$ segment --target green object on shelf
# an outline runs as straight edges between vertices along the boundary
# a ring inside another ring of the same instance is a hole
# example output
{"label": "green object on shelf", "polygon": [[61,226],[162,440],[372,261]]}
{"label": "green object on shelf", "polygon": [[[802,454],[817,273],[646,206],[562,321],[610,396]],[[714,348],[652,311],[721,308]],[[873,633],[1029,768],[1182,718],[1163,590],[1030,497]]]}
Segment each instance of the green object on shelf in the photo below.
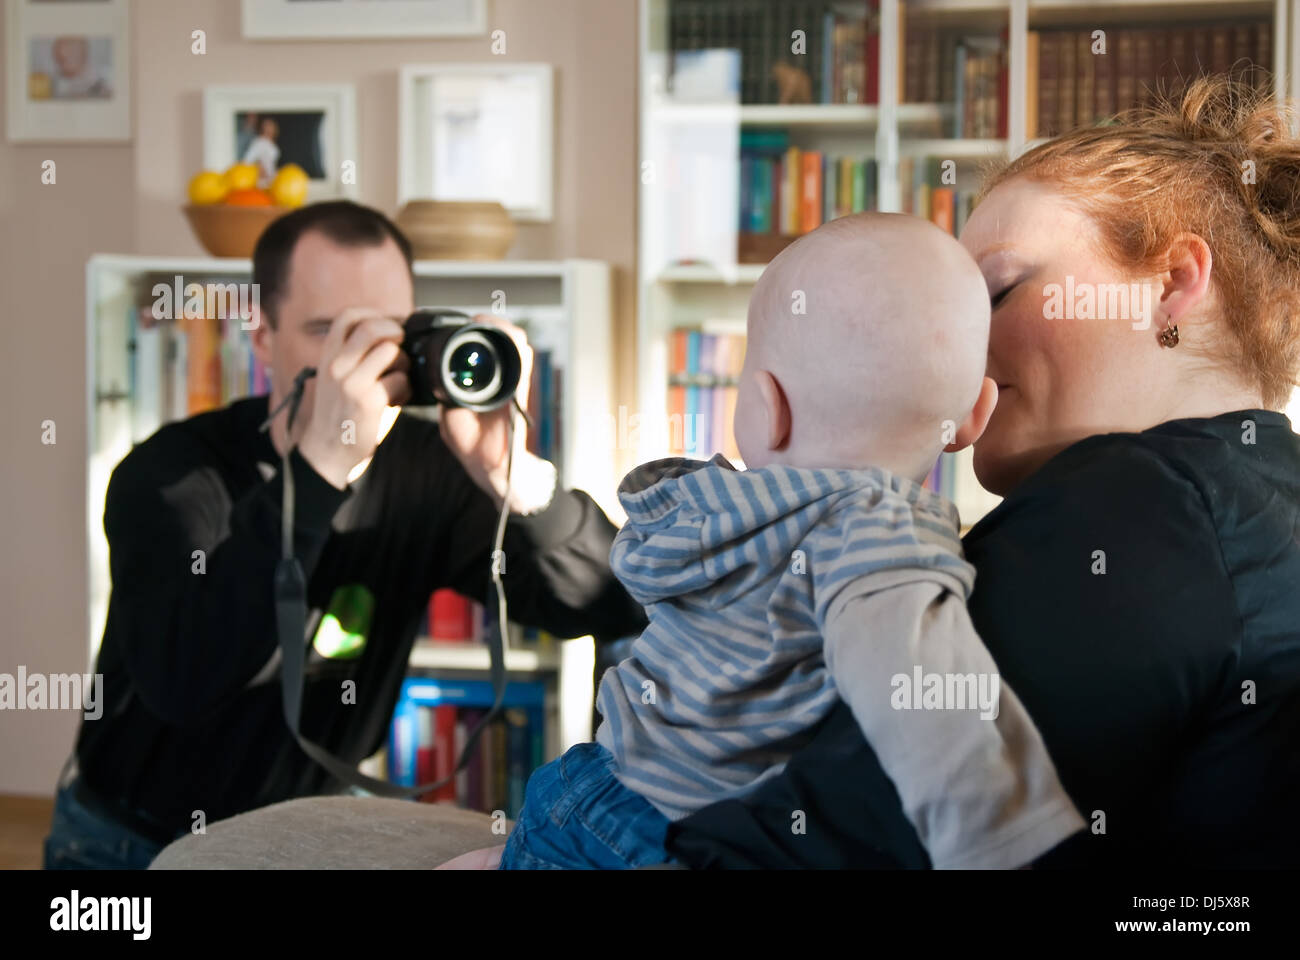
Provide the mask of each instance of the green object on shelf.
{"label": "green object on shelf", "polygon": [[330,659],[355,659],[361,655],[365,647],[375,603],[374,596],[368,588],[359,584],[350,584],[337,587],[333,594],[328,609],[324,615],[313,639],[313,648],[323,657]]}

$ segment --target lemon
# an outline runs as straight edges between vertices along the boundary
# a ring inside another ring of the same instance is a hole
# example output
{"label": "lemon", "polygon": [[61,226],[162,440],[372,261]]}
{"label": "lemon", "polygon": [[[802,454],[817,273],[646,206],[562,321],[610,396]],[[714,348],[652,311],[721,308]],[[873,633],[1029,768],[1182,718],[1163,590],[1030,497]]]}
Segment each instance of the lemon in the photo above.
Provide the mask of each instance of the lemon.
{"label": "lemon", "polygon": [[28,98],[32,100],[45,100],[52,98],[52,81],[50,75],[42,72],[33,72],[29,74],[28,93]]}
{"label": "lemon", "polygon": [[225,197],[228,191],[222,174],[209,170],[205,170],[194,176],[189,183],[188,193],[191,203],[198,205],[210,205],[220,203]]}
{"label": "lemon", "polygon": [[276,205],[287,207],[299,207],[306,201],[309,179],[304,170],[296,164],[287,164],[278,171],[269,188],[272,197]]}
{"label": "lemon", "polygon": [[238,163],[227,169],[224,174],[225,187],[230,191],[256,188],[259,175],[259,168],[254,164]]}

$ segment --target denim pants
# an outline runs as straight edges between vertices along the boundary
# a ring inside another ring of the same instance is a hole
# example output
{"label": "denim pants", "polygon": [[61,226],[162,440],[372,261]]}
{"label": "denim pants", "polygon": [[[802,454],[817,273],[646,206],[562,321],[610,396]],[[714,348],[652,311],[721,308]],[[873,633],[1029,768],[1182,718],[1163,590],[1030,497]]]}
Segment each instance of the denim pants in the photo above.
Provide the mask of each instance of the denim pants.
{"label": "denim pants", "polygon": [[60,786],[57,793],[50,833],[44,843],[44,869],[145,869],[162,849],[162,845],[142,836],[126,826],[83,805],[74,794],[76,779]]}
{"label": "denim pants", "polygon": [[669,820],[639,794],[620,783],[613,774],[614,757],[598,743],[584,743],[573,746],[563,756],[535,770],[526,787],[524,807],[508,840],[500,862],[500,869],[624,869],[672,862],[664,846]]}

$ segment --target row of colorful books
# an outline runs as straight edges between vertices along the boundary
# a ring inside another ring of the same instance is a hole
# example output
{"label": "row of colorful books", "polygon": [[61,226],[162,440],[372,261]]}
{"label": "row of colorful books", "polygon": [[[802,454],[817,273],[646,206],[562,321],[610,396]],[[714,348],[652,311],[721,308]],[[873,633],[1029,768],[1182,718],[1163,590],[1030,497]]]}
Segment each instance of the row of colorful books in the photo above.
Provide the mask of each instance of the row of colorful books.
{"label": "row of colorful books", "polygon": [[954,105],[950,136],[976,138],[1003,137],[1007,136],[1007,90],[1009,80],[1005,34],[970,36],[950,29],[908,26],[904,32],[902,89],[903,103],[945,103]]}
{"label": "row of colorful books", "polygon": [[931,221],[955,237],[960,233],[973,207],[977,191],[973,189],[959,189],[955,182],[955,167],[944,167],[947,158],[909,156],[900,158],[899,173],[903,211]]}
{"label": "row of colorful books", "polygon": [[744,358],[745,336],[738,334],[715,333],[684,327],[671,331],[668,398],[669,440],[670,454],[706,460],[719,451],[735,464],[740,458],[732,427],[737,397],[739,377]]}
{"label": "row of colorful books", "polygon": [[132,408],[132,440],[140,443],[165,423],[223,406],[236,398],[270,393],[268,372],[254,355],[246,332],[238,319],[222,320],[215,317],[183,317],[173,320],[155,318],[152,305],[132,306],[129,311],[128,386]]}
{"label": "row of colorful books", "polygon": [[789,143],[788,132],[783,130],[746,130],[741,133],[739,231],[745,234],[777,234],[794,237],[809,232],[823,223],[843,215],[875,209],[877,176],[875,159],[801,149]]}
{"label": "row of colorful books", "polygon": [[392,720],[387,751],[388,780],[398,786],[412,786],[452,777],[447,784],[418,798],[424,802],[446,803],[489,813],[502,809],[511,820],[517,818],[523,806],[525,785],[531,773],[545,762],[545,686],[540,682],[508,682],[502,709],[480,734],[461,770],[455,770],[466,749],[470,735],[486,716],[494,698],[490,682],[477,680],[463,681],[410,677],[404,681]]}
{"label": "row of colorful books", "polygon": [[668,39],[676,73],[690,63],[692,52],[730,50],[740,58],[737,81],[739,101],[748,104],[791,102],[789,92],[782,94],[781,71],[800,71],[808,80],[804,98],[792,102],[837,103],[874,103],[878,101],[878,30],[879,0],[672,0],[669,5]]}
{"label": "row of colorful books", "polygon": [[[419,629],[419,635],[438,643],[483,644],[495,623],[495,618],[484,604],[466,597],[449,588],[435,590],[431,596]],[[536,628],[510,623],[509,646],[515,649],[525,648],[540,652],[555,651],[559,641],[549,632]]]}
{"label": "row of colorful books", "polygon": [[1273,59],[1273,28],[1268,21],[1236,21],[1194,26],[1075,31],[1030,31],[1027,42],[1029,91],[1028,138],[1050,137],[1078,126],[1091,125],[1118,112],[1150,102],[1161,93],[1172,96],[1200,74],[1230,74],[1262,90],[1269,83]]}

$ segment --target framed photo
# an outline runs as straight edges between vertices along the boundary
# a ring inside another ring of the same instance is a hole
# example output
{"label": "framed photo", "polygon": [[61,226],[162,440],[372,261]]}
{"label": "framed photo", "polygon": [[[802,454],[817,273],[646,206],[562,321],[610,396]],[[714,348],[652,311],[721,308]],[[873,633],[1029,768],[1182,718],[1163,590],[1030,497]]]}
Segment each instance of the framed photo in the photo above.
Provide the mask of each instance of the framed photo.
{"label": "framed photo", "polygon": [[399,91],[399,205],[414,199],[499,201],[517,221],[549,221],[552,216],[553,178],[553,84],[550,64],[485,64],[409,65],[402,68]]}
{"label": "framed photo", "polygon": [[484,35],[487,31],[487,0],[242,0],[243,35],[250,39],[393,38]]}
{"label": "framed photo", "polygon": [[130,83],[130,35],[126,0],[10,0],[6,6],[5,54],[7,94],[7,132],[9,140],[19,142],[60,141],[122,141],[131,140]]}
{"label": "framed photo", "polygon": [[356,196],[356,127],[354,90],[350,85],[224,85],[204,88],[204,167],[219,172],[236,163],[247,162],[259,166],[258,186],[266,186],[279,168],[292,163],[302,167],[309,177],[309,200]]}

